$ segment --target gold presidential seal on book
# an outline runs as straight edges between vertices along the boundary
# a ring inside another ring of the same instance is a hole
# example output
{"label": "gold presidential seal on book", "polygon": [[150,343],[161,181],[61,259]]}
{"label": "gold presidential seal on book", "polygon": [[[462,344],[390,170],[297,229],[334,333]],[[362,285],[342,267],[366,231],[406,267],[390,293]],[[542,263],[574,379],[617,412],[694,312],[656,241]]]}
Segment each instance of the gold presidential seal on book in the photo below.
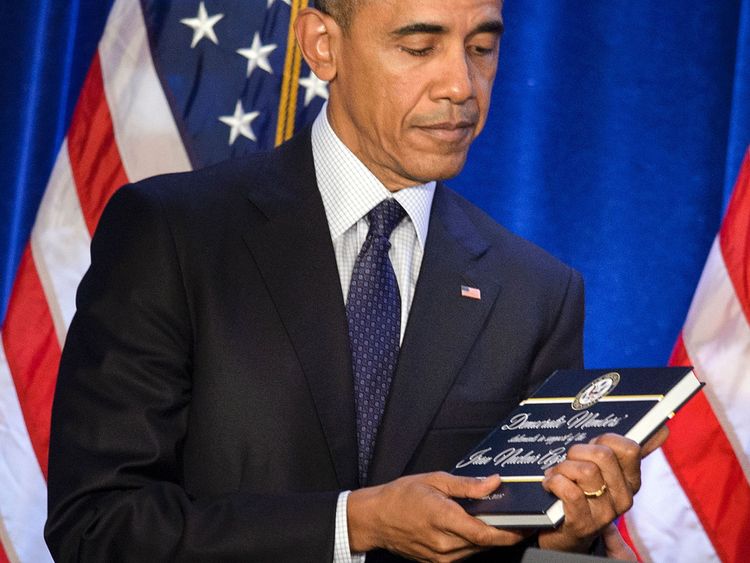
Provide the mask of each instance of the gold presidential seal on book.
{"label": "gold presidential seal on book", "polygon": [[585,410],[597,403],[601,399],[606,396],[617,386],[620,381],[620,374],[616,372],[609,372],[593,380],[579,391],[575,397],[571,405],[573,410]]}

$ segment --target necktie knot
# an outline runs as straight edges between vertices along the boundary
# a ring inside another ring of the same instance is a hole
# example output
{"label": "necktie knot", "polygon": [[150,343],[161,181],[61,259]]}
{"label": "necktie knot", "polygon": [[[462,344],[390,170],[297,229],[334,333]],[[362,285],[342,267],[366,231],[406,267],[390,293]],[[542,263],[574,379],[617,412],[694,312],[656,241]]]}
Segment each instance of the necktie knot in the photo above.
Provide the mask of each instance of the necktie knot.
{"label": "necktie knot", "polygon": [[373,235],[382,237],[389,239],[392,232],[404,217],[406,213],[402,206],[394,198],[388,198],[383,201],[374,208],[368,213],[369,227],[368,235]]}

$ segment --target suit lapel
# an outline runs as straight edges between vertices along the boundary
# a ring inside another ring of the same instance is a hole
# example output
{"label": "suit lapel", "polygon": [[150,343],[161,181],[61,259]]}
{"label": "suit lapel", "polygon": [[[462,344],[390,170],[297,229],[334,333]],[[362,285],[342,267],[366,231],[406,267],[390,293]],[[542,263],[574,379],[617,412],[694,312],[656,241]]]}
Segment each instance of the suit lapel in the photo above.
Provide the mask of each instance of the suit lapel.
{"label": "suit lapel", "polygon": [[324,210],[316,183],[308,130],[272,155],[270,164],[254,171],[255,185],[262,181],[263,189],[254,189],[249,198],[268,220],[252,220],[244,239],[261,273],[290,339],[307,381],[326,438],[341,487],[352,488],[357,485],[357,458],[351,365],[346,318],[336,263]]}
{"label": "suit lapel", "polygon": [[[440,184],[433,202],[428,239],[406,331],[382,423],[378,435],[370,472],[370,482],[374,484],[389,481],[401,475],[433,420],[473,344],[500,290],[497,281],[482,273],[483,260],[489,247],[470,220]],[[481,289],[481,300],[470,299],[461,295],[462,284]]]}

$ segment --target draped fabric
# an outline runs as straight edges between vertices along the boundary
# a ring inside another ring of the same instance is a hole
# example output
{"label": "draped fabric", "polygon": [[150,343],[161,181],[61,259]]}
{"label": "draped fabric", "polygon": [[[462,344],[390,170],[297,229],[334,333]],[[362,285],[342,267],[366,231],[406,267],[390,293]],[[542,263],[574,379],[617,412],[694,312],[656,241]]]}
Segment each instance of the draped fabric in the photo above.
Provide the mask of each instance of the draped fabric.
{"label": "draped fabric", "polygon": [[578,0],[544,2],[508,0],[504,13],[507,27],[487,134],[477,142],[463,175],[454,184],[506,226],[535,241],[584,272],[587,294],[586,362],[588,367],[665,364],[677,335],[739,169],[744,150],[750,140],[750,0],[688,3],[676,1]]}
{"label": "draped fabric", "polygon": [[740,562],[750,559],[750,466],[750,370],[750,283],[750,156],[748,149],[724,219],[712,246],[683,327],[670,358],[670,365],[693,365],[700,379],[706,383],[704,390],[690,401],[669,424],[670,436],[664,446],[645,459],[641,465],[643,486],[634,501],[634,507],[618,522],[622,533],[647,561]]}
{"label": "draped fabric", "polygon": [[[504,12],[506,27],[489,122],[472,149],[466,169],[450,184],[512,230],[538,243],[583,272],[587,285],[586,362],[589,367],[664,365],[687,314],[690,301],[728,201],[750,136],[750,0],[721,0],[696,4],[677,0],[549,0],[507,0]],[[32,3],[4,2],[0,8],[4,28],[0,38],[0,242],[0,318],[5,326],[7,304],[53,164],[62,144],[112,2],[104,0],[36,0]],[[178,0],[194,14],[198,0]],[[288,0],[257,0],[259,5],[283,4]]]}

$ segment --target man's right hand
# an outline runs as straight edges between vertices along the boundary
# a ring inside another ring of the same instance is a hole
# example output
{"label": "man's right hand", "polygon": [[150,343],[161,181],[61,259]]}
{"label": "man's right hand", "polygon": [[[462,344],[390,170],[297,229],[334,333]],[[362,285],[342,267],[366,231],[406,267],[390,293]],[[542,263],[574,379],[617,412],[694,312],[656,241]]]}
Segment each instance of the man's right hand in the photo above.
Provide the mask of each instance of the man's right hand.
{"label": "man's right hand", "polygon": [[482,480],[469,477],[460,477],[440,472],[403,477],[383,485],[364,488],[352,492],[349,497],[347,511],[350,547],[354,553],[380,548],[420,561],[454,561],[491,547],[518,543],[525,535],[514,531],[496,529],[469,515],[452,498],[480,498],[494,492],[500,485],[500,478],[496,475]]}

